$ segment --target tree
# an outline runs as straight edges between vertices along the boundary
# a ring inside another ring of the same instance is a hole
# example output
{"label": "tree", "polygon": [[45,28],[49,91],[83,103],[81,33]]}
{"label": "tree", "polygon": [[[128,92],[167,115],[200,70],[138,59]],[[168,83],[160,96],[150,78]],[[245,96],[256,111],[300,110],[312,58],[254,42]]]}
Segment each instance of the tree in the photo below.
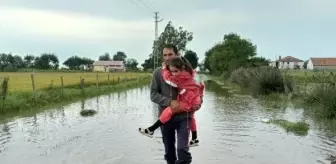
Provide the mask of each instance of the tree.
{"label": "tree", "polygon": [[80,69],[84,70],[86,66],[87,69],[92,69],[92,65],[94,61],[88,58],[82,58],[77,56],[73,56],[69,58],[63,63],[63,64],[67,66],[71,70],[82,70]]}
{"label": "tree", "polygon": [[[162,52],[163,48],[165,44],[173,44],[177,47],[179,51],[184,51],[188,42],[192,41],[193,37],[193,33],[189,32],[181,27],[176,28],[173,26],[171,21],[169,21],[164,30],[160,35],[157,40],[153,42],[153,53],[157,55],[159,63],[159,66],[162,60],[162,55],[160,55]],[[150,54],[148,59],[145,60],[145,63],[142,64],[145,70],[153,68],[153,54]]]}
{"label": "tree", "polygon": [[3,70],[4,72],[5,68],[11,67],[11,61],[10,63],[12,56],[11,54],[2,53],[1,55],[0,53],[0,68],[2,72]]}
{"label": "tree", "polygon": [[138,63],[136,59],[130,58],[132,59],[127,59],[126,62],[126,67],[127,69],[136,70],[137,68]]}
{"label": "tree", "polygon": [[104,55],[99,56],[99,59],[97,60],[102,61],[111,61],[111,58],[109,53],[105,53]]}
{"label": "tree", "polygon": [[164,45],[167,44],[174,44],[177,48],[180,51],[184,51],[186,48],[187,43],[193,40],[193,33],[189,32],[188,31],[183,29],[183,27],[178,27],[178,29],[173,26],[171,21],[169,21],[164,30],[160,35],[157,41],[155,42],[154,43],[154,48],[158,50],[162,51]]}
{"label": "tree", "polygon": [[24,68],[25,66],[24,62],[21,56],[16,55],[12,58],[14,58],[12,65],[13,68]]}
{"label": "tree", "polygon": [[113,57],[113,61],[121,61],[125,62],[125,61],[127,57],[127,56],[124,52],[120,51],[118,51]]}
{"label": "tree", "polygon": [[32,55],[26,55],[24,58],[24,63],[26,67],[31,68],[32,68],[34,63],[35,57]]}
{"label": "tree", "polygon": [[210,71],[210,72],[214,72],[211,70],[210,63],[210,59],[213,52],[218,49],[222,46],[222,43],[218,43],[216,44],[211,48],[207,51],[206,50],[204,64],[204,68]]}
{"label": "tree", "polygon": [[264,57],[254,57],[248,60],[248,64],[247,67],[257,67],[264,66],[268,66],[270,61],[265,59]]}
{"label": "tree", "polygon": [[142,66],[144,70],[148,70],[153,68],[154,62],[153,64],[153,60],[152,56],[151,58],[152,54],[150,54],[148,59],[145,60],[143,64],[140,65]]}
{"label": "tree", "polygon": [[40,57],[36,57],[35,59],[35,63],[34,64],[35,68],[40,69],[46,70],[49,69],[58,69],[59,65],[59,61],[57,56],[55,54],[51,53],[42,53]]}
{"label": "tree", "polygon": [[226,72],[231,72],[236,69],[240,67],[245,67],[248,65],[252,58],[256,57],[256,46],[252,44],[252,42],[246,39],[243,39],[238,35],[234,33],[230,33],[225,35],[222,43],[216,44],[213,48],[209,50],[207,55],[206,56],[206,63],[206,67],[209,66],[212,73],[220,74]]}
{"label": "tree", "polygon": [[77,56],[74,56],[70,57],[65,61],[62,63],[66,66],[69,67],[70,70],[79,70],[81,65],[83,64],[83,62],[82,58],[81,58]]}
{"label": "tree", "polygon": [[196,69],[198,65],[198,59],[200,58],[198,58],[196,53],[193,51],[189,50],[185,52],[184,57],[189,61],[193,68],[194,69]]}
{"label": "tree", "polygon": [[90,70],[94,69],[93,68],[94,59],[93,61],[92,59],[83,57],[82,59],[82,63],[85,68],[86,66],[86,69]]}
{"label": "tree", "polygon": [[21,68],[24,68],[25,66],[23,60],[21,56],[15,55],[14,56],[11,54],[2,53],[1,55],[0,53],[0,71],[16,71]]}

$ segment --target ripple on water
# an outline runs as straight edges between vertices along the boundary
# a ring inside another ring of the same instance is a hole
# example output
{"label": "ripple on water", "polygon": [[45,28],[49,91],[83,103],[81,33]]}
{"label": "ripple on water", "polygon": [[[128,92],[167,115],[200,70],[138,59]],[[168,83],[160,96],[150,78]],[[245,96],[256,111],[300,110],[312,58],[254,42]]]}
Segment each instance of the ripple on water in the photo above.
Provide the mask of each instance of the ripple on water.
{"label": "ripple on water", "polygon": [[[142,88],[114,94],[102,96],[71,104],[57,109],[44,112],[28,117],[19,119],[0,125],[6,129],[0,132],[0,150],[7,150],[0,153],[0,164],[25,163],[29,159],[30,163],[39,164],[80,163],[84,164],[107,163],[127,163],[150,164],[164,163],[163,158],[164,152],[160,130],[156,131],[153,139],[140,135],[136,129],[140,126],[152,124],[157,118],[157,109],[150,101],[148,88]],[[260,118],[278,117],[293,118],[294,120],[301,119],[302,112],[297,113],[293,110],[285,110],[275,113],[265,113],[255,100],[248,97],[241,98],[227,97],[217,97],[209,91],[204,98],[204,104],[201,110],[196,113],[196,117],[198,124],[200,146],[190,149],[193,156],[193,164],[208,164],[228,163],[243,164],[247,163],[256,164],[264,164],[303,163],[307,164],[326,163],[326,157],[336,152],[336,139],[327,137],[318,131],[313,130],[305,137],[298,137],[286,132],[277,126],[260,122]],[[82,118],[79,113],[83,109],[92,109],[97,110],[97,114],[92,117]]]}

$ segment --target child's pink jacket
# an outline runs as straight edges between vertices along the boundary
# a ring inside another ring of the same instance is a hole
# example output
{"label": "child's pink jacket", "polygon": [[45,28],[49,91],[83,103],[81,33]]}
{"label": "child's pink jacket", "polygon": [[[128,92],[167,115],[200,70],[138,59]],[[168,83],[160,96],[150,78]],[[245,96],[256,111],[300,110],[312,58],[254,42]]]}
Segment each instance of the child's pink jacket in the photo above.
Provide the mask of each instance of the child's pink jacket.
{"label": "child's pink jacket", "polygon": [[168,84],[179,89],[179,93],[177,99],[179,101],[180,107],[181,108],[185,110],[187,112],[193,112],[192,107],[199,105],[201,105],[201,96],[203,96],[204,92],[204,88],[205,88],[203,83],[196,83],[194,79],[195,72],[193,72],[192,76],[190,73],[186,71],[182,71],[179,75],[175,76],[172,76],[171,72],[170,72],[166,69],[162,69],[162,74],[163,78],[167,84]]}

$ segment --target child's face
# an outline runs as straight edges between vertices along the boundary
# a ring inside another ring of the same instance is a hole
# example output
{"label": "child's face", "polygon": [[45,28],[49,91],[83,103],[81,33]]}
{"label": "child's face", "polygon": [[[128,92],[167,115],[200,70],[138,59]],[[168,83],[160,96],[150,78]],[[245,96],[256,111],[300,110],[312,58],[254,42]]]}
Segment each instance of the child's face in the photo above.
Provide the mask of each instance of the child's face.
{"label": "child's face", "polygon": [[172,73],[173,76],[176,76],[180,74],[181,70],[180,70],[173,66],[170,66],[169,68],[171,73]]}

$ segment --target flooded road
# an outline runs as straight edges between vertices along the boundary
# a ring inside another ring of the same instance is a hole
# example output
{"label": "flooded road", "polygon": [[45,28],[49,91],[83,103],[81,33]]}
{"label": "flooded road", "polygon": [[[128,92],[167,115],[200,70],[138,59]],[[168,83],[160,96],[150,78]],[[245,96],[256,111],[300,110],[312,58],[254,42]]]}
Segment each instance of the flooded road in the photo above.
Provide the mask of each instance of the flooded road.
{"label": "flooded road", "polygon": [[[157,107],[149,100],[149,87],[144,87],[119,93],[114,93],[71,104],[61,108],[53,109],[28,117],[15,119],[0,125],[0,164],[25,164],[29,163],[36,164],[154,164],[164,164],[163,157],[164,151],[160,131],[156,131],[154,139],[147,138],[139,134],[137,130],[139,126],[148,126],[157,119]],[[330,155],[336,154],[336,137],[328,137],[314,126],[314,122],[310,121],[311,129],[307,136],[296,136],[287,132],[275,125],[262,123],[259,119],[272,117],[288,119],[294,121],[305,119],[302,110],[289,108],[275,112],[265,112],[257,101],[247,96],[227,96],[207,90],[202,109],[195,114],[198,123],[200,146],[192,148],[193,164],[218,164],[222,163],[239,164],[304,164],[331,163],[325,159]],[[82,109],[92,109],[97,110],[97,114],[92,117],[83,117],[79,114]]]}

